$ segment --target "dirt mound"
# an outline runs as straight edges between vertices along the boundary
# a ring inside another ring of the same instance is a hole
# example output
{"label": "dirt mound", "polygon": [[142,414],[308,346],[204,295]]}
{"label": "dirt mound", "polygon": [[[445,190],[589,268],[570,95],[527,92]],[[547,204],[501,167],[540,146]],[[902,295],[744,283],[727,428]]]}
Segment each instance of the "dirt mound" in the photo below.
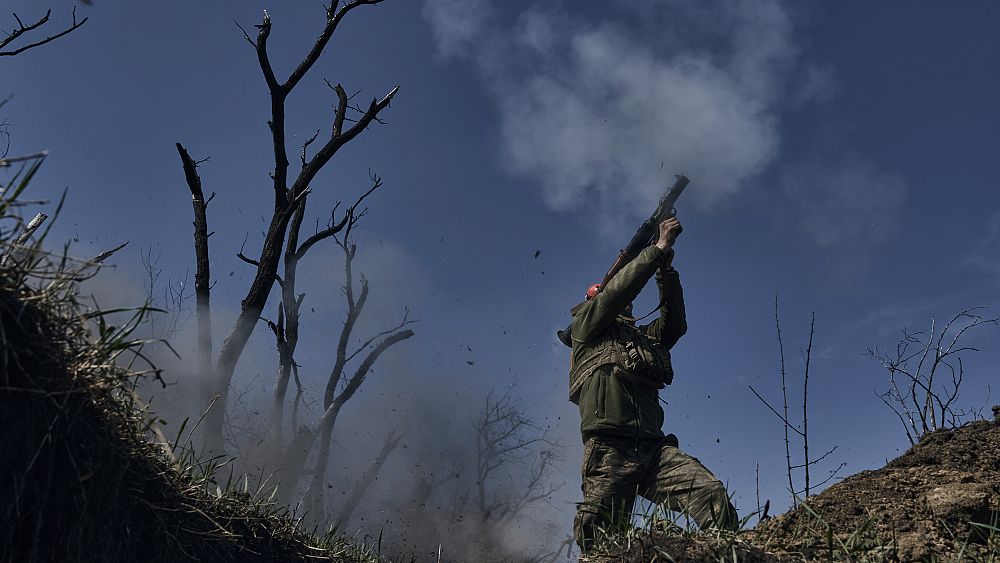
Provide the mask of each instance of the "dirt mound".
{"label": "dirt mound", "polygon": [[98,312],[88,314],[76,305],[74,283],[55,271],[52,278],[32,285],[23,272],[0,269],[0,445],[0,499],[0,562],[71,561],[306,561],[348,561],[355,557],[335,556],[332,545],[319,546],[316,539],[299,532],[292,521],[270,504],[243,494],[210,489],[211,479],[197,475],[197,469],[171,459],[162,447],[147,440],[147,422],[135,410],[130,391],[132,375],[117,367],[115,359],[130,347],[127,329],[113,326]]}
{"label": "dirt mound", "polygon": [[985,560],[1000,553],[1000,533],[996,530],[1000,516],[1000,421],[1000,417],[992,421],[979,421],[954,429],[937,431],[928,435],[918,444],[882,469],[857,473],[808,500],[809,504],[762,524],[754,533],[759,535],[757,541],[770,546],[782,546],[810,557],[826,557],[835,552],[842,557],[865,557],[871,560],[923,561],[934,558],[948,560],[962,558]]}

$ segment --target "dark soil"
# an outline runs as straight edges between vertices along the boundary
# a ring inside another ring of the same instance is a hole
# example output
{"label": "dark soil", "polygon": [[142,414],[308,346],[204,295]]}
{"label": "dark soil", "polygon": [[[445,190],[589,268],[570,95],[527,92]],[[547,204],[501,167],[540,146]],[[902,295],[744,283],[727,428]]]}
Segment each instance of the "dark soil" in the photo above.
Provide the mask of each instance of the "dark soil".
{"label": "dark soil", "polygon": [[758,527],[759,540],[773,546],[788,546],[811,557],[822,557],[837,549],[871,556],[877,551],[881,560],[897,561],[954,560],[960,554],[968,560],[988,560],[990,554],[997,556],[998,534],[969,523],[997,526],[1000,518],[1000,417],[992,421],[979,421],[954,429],[936,431],[926,436],[915,446],[882,469],[856,474],[809,499],[808,505],[766,522]]}

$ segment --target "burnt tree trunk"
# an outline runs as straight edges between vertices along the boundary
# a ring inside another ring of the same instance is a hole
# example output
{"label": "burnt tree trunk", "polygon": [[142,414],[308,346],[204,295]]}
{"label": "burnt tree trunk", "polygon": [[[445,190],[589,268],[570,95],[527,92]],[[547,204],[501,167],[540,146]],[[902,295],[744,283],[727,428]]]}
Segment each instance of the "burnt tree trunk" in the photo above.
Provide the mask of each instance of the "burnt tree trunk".
{"label": "burnt tree trunk", "polygon": [[209,238],[207,223],[207,202],[204,196],[200,178],[197,172],[197,163],[192,159],[187,151],[179,142],[175,144],[181,159],[187,185],[191,193],[194,218],[194,242],[196,261],[195,283],[196,311],[198,338],[198,362],[199,378],[204,397],[214,390],[210,385],[213,380],[212,358],[213,352],[211,311],[210,302],[210,281]]}

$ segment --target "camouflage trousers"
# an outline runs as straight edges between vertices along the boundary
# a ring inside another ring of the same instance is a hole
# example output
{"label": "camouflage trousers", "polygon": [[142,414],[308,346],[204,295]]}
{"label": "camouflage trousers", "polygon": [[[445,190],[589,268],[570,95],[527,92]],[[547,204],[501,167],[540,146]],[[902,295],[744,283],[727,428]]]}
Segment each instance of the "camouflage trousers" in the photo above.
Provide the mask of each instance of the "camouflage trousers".
{"label": "camouflage trousers", "polygon": [[688,515],[703,529],[714,527],[733,530],[738,528],[737,514],[722,483],[695,458],[681,451],[674,436],[670,435],[662,439],[641,439],[591,435],[585,440],[582,473],[583,502],[579,503],[574,523],[574,536],[584,553],[599,530],[609,531],[629,524],[636,496],[639,495],[670,510]]}

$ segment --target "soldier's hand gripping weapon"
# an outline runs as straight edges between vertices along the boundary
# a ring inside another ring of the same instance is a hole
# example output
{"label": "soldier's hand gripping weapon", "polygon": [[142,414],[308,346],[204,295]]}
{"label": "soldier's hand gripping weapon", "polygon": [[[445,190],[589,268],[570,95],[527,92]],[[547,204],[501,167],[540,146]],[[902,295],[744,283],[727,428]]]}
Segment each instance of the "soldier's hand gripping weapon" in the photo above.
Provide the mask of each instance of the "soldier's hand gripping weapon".
{"label": "soldier's hand gripping weapon", "polygon": [[[675,203],[689,182],[688,178],[683,175],[677,175],[674,183],[661,198],[654,213],[641,224],[627,246],[621,252],[606,274],[599,287],[599,291],[603,291],[609,281],[626,265],[637,256],[643,249],[657,241],[659,224],[663,221],[676,215]],[[557,336],[562,343],[569,347],[572,347],[571,323],[566,329],[557,331]]]}

